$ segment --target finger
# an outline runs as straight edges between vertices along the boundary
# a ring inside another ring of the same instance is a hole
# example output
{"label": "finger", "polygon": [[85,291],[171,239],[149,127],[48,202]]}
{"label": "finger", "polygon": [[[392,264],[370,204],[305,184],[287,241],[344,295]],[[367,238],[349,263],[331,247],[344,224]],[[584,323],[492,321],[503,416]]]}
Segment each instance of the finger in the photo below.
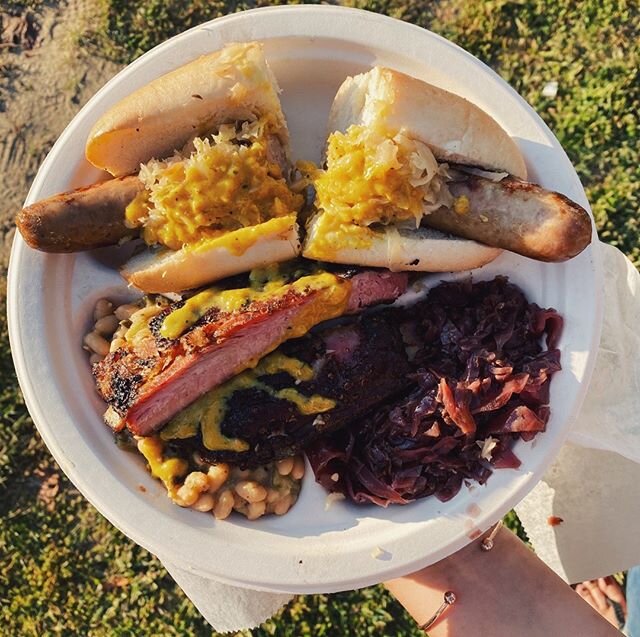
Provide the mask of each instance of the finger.
{"label": "finger", "polygon": [[585,582],[576,586],[576,590],[587,603],[597,612],[616,627],[618,624],[617,618],[613,608],[609,603],[607,599],[600,590],[597,582],[593,581],[591,582]]}
{"label": "finger", "polygon": [[609,577],[598,579],[598,585],[601,591],[611,600],[620,605],[625,615],[627,611],[626,606],[626,601],[624,595],[620,586],[613,577],[609,576]]}
{"label": "finger", "polygon": [[598,586],[596,582],[592,581],[588,581],[583,584],[587,588],[595,603],[595,608],[602,614],[606,612],[610,605],[607,598]]}
{"label": "finger", "polygon": [[600,589],[604,591],[604,588],[611,585],[615,585],[616,583],[613,577],[612,576],[608,576],[606,577],[601,577],[596,580],[597,583],[600,588]]}
{"label": "finger", "polygon": [[575,591],[591,606],[597,611],[596,603],[588,589],[582,584],[576,585]]}
{"label": "finger", "polygon": [[624,599],[621,588],[612,576],[604,578],[599,578],[597,581],[599,587],[602,592],[614,601],[618,601],[619,597],[620,598]]}

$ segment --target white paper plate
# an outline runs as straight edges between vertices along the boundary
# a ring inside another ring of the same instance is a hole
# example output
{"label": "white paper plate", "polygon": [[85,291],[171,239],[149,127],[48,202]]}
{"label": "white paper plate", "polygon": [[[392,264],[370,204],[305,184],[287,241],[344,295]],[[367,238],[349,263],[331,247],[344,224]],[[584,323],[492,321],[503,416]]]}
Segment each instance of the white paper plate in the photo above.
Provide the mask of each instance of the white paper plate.
{"label": "white paper plate", "polygon": [[[224,522],[173,505],[133,455],[120,451],[100,419],[104,407],[94,391],[87,358],[80,346],[96,299],[106,295],[130,296],[117,273],[103,266],[90,253],[73,256],[44,255],[28,248],[18,235],[14,243],[9,278],[10,337],[18,376],[30,411],[46,443],[63,470],[86,497],[119,529],[150,551],[196,573],[238,585],[276,591],[308,592],[344,590],[364,586],[426,566],[461,548],[477,530],[485,530],[520,500],[535,484],[563,442],[585,394],[595,356],[601,321],[601,276],[599,255],[595,245],[567,264],[545,265],[507,254],[479,273],[479,279],[506,272],[538,305],[555,307],[565,316],[566,328],[561,342],[563,370],[554,377],[551,393],[552,414],[547,431],[532,444],[517,443],[516,452],[523,462],[520,470],[498,470],[483,487],[463,491],[448,504],[432,498],[404,507],[376,508],[337,503],[325,513],[325,494],[308,473],[298,505],[283,518],[272,516],[250,523],[236,517]],[[279,81],[296,157],[317,159],[324,141],[327,115],[334,93],[347,74],[360,72],[375,64],[387,65],[463,95],[491,114],[517,141],[527,161],[531,179],[564,193],[587,208],[583,189],[565,153],[534,111],[490,69],[456,46],[421,28],[371,13],[340,8],[307,6],[262,9],[224,17],[173,38],[135,61],[98,92],[68,126],[44,162],[29,193],[28,202],[92,181],[99,175],[84,159],[84,144],[92,123],[112,104],[150,80],[198,56],[235,41],[263,40],[269,61]],[[384,551],[377,559],[371,555],[378,546]]]}

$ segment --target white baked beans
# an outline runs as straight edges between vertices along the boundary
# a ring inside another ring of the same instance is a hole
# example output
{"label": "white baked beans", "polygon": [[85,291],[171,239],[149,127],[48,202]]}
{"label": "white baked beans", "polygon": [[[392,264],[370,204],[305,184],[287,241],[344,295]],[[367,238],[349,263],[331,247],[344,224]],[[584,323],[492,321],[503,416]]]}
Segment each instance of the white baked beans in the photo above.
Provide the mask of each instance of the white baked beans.
{"label": "white baked beans", "polygon": [[[269,464],[251,469],[244,469],[225,463],[207,465],[194,454],[194,463],[200,468],[187,474],[182,483],[170,493],[175,504],[203,512],[210,512],[219,520],[227,518],[234,510],[252,521],[266,514],[284,515],[293,505],[297,499],[305,469],[303,456],[285,458]],[[92,365],[101,361],[110,353],[127,344],[125,338],[133,316],[137,311],[152,314],[160,308],[149,299],[136,304],[131,303],[116,305],[105,297],[96,302],[93,313],[94,326],[84,337],[83,346],[90,354],[89,360]]]}

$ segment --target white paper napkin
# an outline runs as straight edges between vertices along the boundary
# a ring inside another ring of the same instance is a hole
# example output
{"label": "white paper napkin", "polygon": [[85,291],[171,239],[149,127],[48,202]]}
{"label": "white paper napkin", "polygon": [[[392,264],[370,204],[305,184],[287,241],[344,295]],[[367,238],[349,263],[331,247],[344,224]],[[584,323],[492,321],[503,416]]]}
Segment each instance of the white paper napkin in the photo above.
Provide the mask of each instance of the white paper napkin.
{"label": "white paper napkin", "polygon": [[[567,443],[561,450],[554,464],[535,488],[515,509],[538,556],[568,583],[575,583],[621,571],[640,563],[640,465],[613,452],[590,449]],[[561,519],[562,523],[552,526],[548,522],[551,516]]]}
{"label": "white paper napkin", "polygon": [[161,561],[171,576],[193,603],[209,624],[218,632],[233,632],[258,626],[273,615],[293,598],[293,594],[273,593],[235,587],[195,575],[160,557]]}
{"label": "white paper napkin", "polygon": [[[589,394],[571,433],[571,443],[564,446],[554,464],[537,487],[515,508],[538,555],[565,580],[575,582],[609,574],[640,563],[640,274],[618,249],[600,243],[605,271],[605,312],[602,337]],[[160,558],[171,575],[214,629],[223,632],[255,627],[267,619],[291,599],[293,595],[261,592],[238,588],[200,577]],[[563,521],[552,526],[548,519],[553,516]]]}
{"label": "white paper napkin", "polygon": [[616,248],[600,243],[603,262],[605,284],[604,313],[602,335],[596,363],[589,390],[579,417],[571,431],[570,440],[576,444],[589,448],[612,451],[640,464],[640,274],[630,261]]}
{"label": "white paper napkin", "polygon": [[[613,573],[640,563],[640,273],[618,249],[600,243],[605,275],[605,300],[603,330],[595,368],[586,400],[570,435],[571,444],[565,445],[544,478],[516,508],[518,514],[538,555],[566,581],[573,583]],[[562,523],[552,526],[548,520],[552,516],[562,519]]]}

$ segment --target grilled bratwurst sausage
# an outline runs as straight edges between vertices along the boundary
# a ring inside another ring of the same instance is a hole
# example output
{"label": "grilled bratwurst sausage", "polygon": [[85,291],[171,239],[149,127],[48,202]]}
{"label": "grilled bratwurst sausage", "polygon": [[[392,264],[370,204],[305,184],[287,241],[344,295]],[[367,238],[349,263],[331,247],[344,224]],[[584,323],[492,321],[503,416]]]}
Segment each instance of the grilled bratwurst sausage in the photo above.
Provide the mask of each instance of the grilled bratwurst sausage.
{"label": "grilled bratwurst sausage", "polygon": [[423,217],[423,223],[436,229],[520,254],[538,260],[550,262],[565,261],[579,254],[591,242],[592,230],[591,219],[583,208],[563,195],[543,189],[539,186],[510,177],[497,182],[477,176],[463,175],[447,184],[455,198],[454,209],[442,208]]}
{"label": "grilled bratwurst sausage", "polygon": [[116,244],[123,239],[137,234],[139,230],[128,228],[125,224],[125,210],[127,206],[143,188],[142,182],[135,176],[128,176],[99,183],[45,199],[25,208],[17,215],[16,225],[28,245],[39,250],[56,253],[71,253]]}
{"label": "grilled bratwurst sausage", "polygon": [[[127,206],[144,187],[138,176],[132,175],[113,179],[57,195],[37,202],[23,209],[16,217],[16,226],[29,246],[42,251],[54,253],[68,253],[94,249],[100,247],[117,244],[121,239],[137,235],[139,230],[128,228],[125,224],[125,211]],[[267,155],[270,161],[278,164],[285,175],[289,173],[289,161],[285,150],[276,135],[269,135],[267,142]]]}

